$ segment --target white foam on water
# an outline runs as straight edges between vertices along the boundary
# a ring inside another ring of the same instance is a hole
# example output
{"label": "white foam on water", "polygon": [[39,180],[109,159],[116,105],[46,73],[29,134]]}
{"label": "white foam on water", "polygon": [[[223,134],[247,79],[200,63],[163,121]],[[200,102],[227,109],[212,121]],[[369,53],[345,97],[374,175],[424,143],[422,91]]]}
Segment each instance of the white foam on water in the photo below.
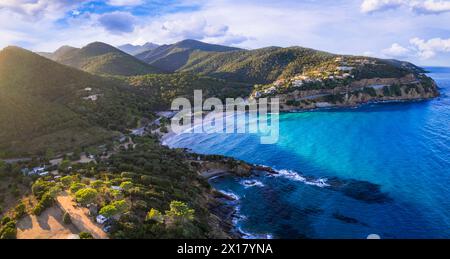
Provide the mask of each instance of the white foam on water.
{"label": "white foam on water", "polygon": [[246,187],[244,188],[255,187],[264,187],[265,185],[261,182],[257,180],[243,180],[239,183],[244,186]]}
{"label": "white foam on water", "polygon": [[283,177],[292,180],[305,183],[305,184],[320,187],[322,188],[330,186],[327,182],[327,178],[321,178],[313,180],[308,180],[297,172],[291,170],[287,170],[283,169],[284,170],[277,170],[278,174],[275,174],[272,176],[277,177]]}
{"label": "white foam on water", "polygon": [[240,197],[237,195],[229,191],[219,190],[220,192],[232,198],[232,199],[237,201],[240,200]]}

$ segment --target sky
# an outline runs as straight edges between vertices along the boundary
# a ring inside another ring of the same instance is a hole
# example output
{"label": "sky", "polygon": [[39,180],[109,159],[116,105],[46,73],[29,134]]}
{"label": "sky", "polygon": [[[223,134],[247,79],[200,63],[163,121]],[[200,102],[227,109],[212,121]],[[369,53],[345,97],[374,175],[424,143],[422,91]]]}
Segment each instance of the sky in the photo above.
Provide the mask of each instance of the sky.
{"label": "sky", "polygon": [[91,42],[101,41],[115,46],[128,43],[135,44],[143,44],[149,42],[160,44],[169,44],[185,39],[190,39],[251,49],[270,46],[302,46],[342,54],[365,55],[383,58],[392,58],[410,61],[420,65],[450,66],[450,0],[280,0],[274,1],[270,0],[107,0],[103,1],[81,0],[0,0],[0,48],[10,45],[16,45],[35,51],[53,51],[63,45],[81,47]]}

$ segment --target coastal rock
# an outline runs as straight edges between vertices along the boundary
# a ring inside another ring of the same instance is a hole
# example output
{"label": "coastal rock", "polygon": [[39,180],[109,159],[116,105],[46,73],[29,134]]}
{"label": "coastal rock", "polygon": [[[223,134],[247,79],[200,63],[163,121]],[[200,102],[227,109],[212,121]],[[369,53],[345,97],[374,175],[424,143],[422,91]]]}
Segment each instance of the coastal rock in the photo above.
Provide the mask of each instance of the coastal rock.
{"label": "coastal rock", "polygon": [[326,188],[338,191],[349,197],[368,203],[382,203],[391,202],[392,198],[385,193],[381,191],[381,186],[377,184],[372,183],[365,181],[356,180],[352,179],[344,180],[337,178],[330,178],[327,182],[330,186]]}

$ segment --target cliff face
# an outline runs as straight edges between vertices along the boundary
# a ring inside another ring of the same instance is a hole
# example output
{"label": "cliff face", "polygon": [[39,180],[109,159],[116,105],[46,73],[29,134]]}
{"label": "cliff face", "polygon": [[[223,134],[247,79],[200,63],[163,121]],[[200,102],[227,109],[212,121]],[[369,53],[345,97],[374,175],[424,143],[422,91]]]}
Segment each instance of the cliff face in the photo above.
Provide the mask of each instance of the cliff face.
{"label": "cliff face", "polygon": [[307,90],[297,89],[293,91],[281,94],[274,95],[280,99],[280,111],[286,111],[304,109],[309,109],[329,107],[339,107],[354,106],[370,102],[415,100],[428,99],[439,96],[439,92],[435,83],[432,79],[424,75],[409,74],[399,78],[379,78],[363,79],[354,81],[349,84],[337,86],[332,89],[321,89]]}

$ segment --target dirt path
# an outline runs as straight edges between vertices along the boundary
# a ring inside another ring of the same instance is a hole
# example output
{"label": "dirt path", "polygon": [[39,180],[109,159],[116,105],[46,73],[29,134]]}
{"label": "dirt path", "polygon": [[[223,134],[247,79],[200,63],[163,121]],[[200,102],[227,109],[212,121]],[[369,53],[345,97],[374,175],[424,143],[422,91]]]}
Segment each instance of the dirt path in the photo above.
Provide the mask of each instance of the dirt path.
{"label": "dirt path", "polygon": [[78,229],[71,224],[65,224],[62,222],[63,214],[61,210],[56,206],[54,206],[45,210],[40,216],[28,215],[20,220],[17,224],[17,239],[65,239],[72,238],[79,233]]}
{"label": "dirt path", "polygon": [[57,204],[65,211],[70,215],[73,224],[81,231],[88,232],[92,234],[94,238],[99,239],[108,239],[107,235],[101,228],[101,226],[91,220],[88,216],[88,209],[80,207],[75,207],[76,204],[72,201],[72,197],[66,193],[62,193],[64,194],[57,196]]}

